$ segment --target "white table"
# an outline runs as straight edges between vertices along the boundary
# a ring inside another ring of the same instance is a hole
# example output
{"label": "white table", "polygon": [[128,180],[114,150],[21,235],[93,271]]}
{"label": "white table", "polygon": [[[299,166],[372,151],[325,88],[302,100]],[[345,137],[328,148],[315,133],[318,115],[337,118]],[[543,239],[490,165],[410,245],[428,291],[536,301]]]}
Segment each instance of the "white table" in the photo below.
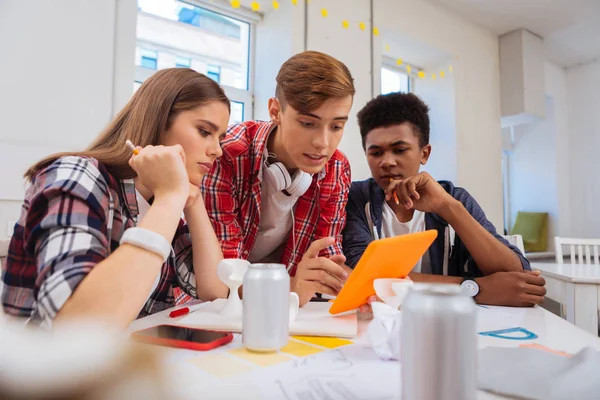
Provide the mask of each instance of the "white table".
{"label": "white table", "polygon": [[598,333],[598,312],[600,308],[600,266],[550,263],[532,263],[531,268],[540,270],[546,281],[547,297],[564,305],[567,320],[581,328],[595,335]]}
{"label": "white table", "polygon": [[[205,353],[174,349],[167,352],[173,356],[168,360],[170,370],[181,380],[186,380],[181,386],[183,391],[187,391],[188,398],[204,397],[214,399],[242,398],[249,400],[268,398],[286,398],[281,395],[264,397],[262,390],[267,385],[274,385],[267,379],[279,380],[292,385],[297,381],[298,368],[302,368],[301,361],[290,361],[270,367],[259,376],[247,373],[236,378],[212,378],[192,373],[188,357],[229,357],[225,352],[240,346],[240,336],[236,335],[234,342],[224,347]],[[538,338],[534,340],[521,341],[502,339],[478,335],[478,347],[482,348],[491,346],[508,347],[516,347],[524,343],[537,343],[555,350],[576,353],[587,345],[600,350],[600,339],[571,324],[557,316],[539,307],[526,308],[489,307],[492,314],[488,314],[488,323],[479,318],[478,331],[496,329],[500,319],[509,317],[513,323],[537,334]],[[357,387],[372,391],[367,397],[378,397],[376,391],[386,387],[390,396],[390,385],[400,385],[400,364],[382,361],[374,353],[368,343],[365,332],[369,321],[361,320],[359,324],[359,337],[355,340],[356,345],[348,346],[345,353],[356,369],[354,378],[357,382]],[[169,310],[136,321],[130,326],[131,331],[173,321],[167,317]],[[480,391],[477,399],[502,399],[503,397]],[[332,372],[311,370],[310,378]],[[180,363],[185,368],[175,371]],[[399,388],[393,398],[398,398]],[[319,355],[331,354],[331,352],[324,352]],[[356,392],[355,398],[362,398]],[[364,377],[370,373],[369,378]]]}

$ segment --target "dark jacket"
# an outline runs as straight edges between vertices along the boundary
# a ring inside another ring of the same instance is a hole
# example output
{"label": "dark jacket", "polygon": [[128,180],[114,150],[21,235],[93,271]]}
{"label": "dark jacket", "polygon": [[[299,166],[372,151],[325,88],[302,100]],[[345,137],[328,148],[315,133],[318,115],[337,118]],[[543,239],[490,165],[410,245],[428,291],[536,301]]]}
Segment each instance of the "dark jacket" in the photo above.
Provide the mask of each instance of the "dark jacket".
{"label": "dark jacket", "polygon": [[[381,237],[383,205],[385,200],[384,192],[372,177],[364,181],[352,182],[346,207],[347,221],[343,234],[343,248],[347,265],[354,268],[370,242]],[[446,221],[436,214],[432,213],[425,213],[425,230],[435,229],[439,234],[429,249],[429,255],[433,274],[442,275],[447,262],[448,276],[482,276],[481,272],[465,246]],[[469,213],[489,232],[519,256],[524,269],[530,270],[530,263],[516,247],[510,244],[496,232],[495,228],[476,201],[465,189],[458,187],[447,181],[439,181],[440,185],[453,197],[462,203]]]}

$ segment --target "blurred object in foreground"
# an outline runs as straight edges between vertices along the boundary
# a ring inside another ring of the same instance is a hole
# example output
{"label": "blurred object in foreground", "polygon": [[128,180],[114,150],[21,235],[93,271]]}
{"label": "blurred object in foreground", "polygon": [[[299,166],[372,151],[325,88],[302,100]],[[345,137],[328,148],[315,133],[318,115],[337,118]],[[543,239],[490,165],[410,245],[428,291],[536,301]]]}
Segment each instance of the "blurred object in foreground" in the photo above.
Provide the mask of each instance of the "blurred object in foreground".
{"label": "blurred object in foreground", "polygon": [[51,332],[24,327],[20,324],[5,321],[0,323],[0,400],[25,400],[29,399],[44,400],[64,399],[121,400],[137,398],[151,400],[174,398],[166,389],[173,386],[168,384],[157,349],[149,346],[134,344],[128,340],[126,335],[96,324],[73,324],[57,327]]}

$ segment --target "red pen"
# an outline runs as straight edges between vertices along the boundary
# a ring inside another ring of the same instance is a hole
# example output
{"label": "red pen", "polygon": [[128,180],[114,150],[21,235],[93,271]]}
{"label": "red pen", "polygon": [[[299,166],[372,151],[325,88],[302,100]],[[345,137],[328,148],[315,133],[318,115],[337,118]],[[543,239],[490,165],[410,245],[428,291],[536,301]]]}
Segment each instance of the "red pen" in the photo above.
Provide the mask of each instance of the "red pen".
{"label": "red pen", "polygon": [[203,306],[207,304],[208,303],[198,303],[200,304],[196,304],[184,307],[174,310],[169,313],[169,317],[174,318],[180,317],[188,314],[195,311]]}

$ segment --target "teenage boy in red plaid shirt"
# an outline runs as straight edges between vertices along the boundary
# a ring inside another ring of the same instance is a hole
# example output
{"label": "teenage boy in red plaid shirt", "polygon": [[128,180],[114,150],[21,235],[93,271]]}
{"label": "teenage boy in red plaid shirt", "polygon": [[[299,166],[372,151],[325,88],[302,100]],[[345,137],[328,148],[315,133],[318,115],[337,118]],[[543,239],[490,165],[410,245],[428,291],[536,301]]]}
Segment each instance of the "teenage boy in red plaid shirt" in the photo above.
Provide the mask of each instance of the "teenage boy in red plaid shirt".
{"label": "teenage boy in red plaid shirt", "polygon": [[253,263],[270,262],[286,264],[291,277],[291,290],[299,294],[301,306],[317,293],[336,296],[351,271],[346,267],[341,245],[342,239],[341,233],[346,221],[345,207],[351,181],[349,161],[337,148],[350,112],[355,91],[352,77],[347,67],[335,58],[319,52],[307,51],[294,56],[284,63],[278,73],[275,97],[268,101],[270,122],[250,121],[230,127],[226,139],[222,142],[223,155],[203,181],[203,190],[207,210],[222,246],[224,257],[247,259]]}

